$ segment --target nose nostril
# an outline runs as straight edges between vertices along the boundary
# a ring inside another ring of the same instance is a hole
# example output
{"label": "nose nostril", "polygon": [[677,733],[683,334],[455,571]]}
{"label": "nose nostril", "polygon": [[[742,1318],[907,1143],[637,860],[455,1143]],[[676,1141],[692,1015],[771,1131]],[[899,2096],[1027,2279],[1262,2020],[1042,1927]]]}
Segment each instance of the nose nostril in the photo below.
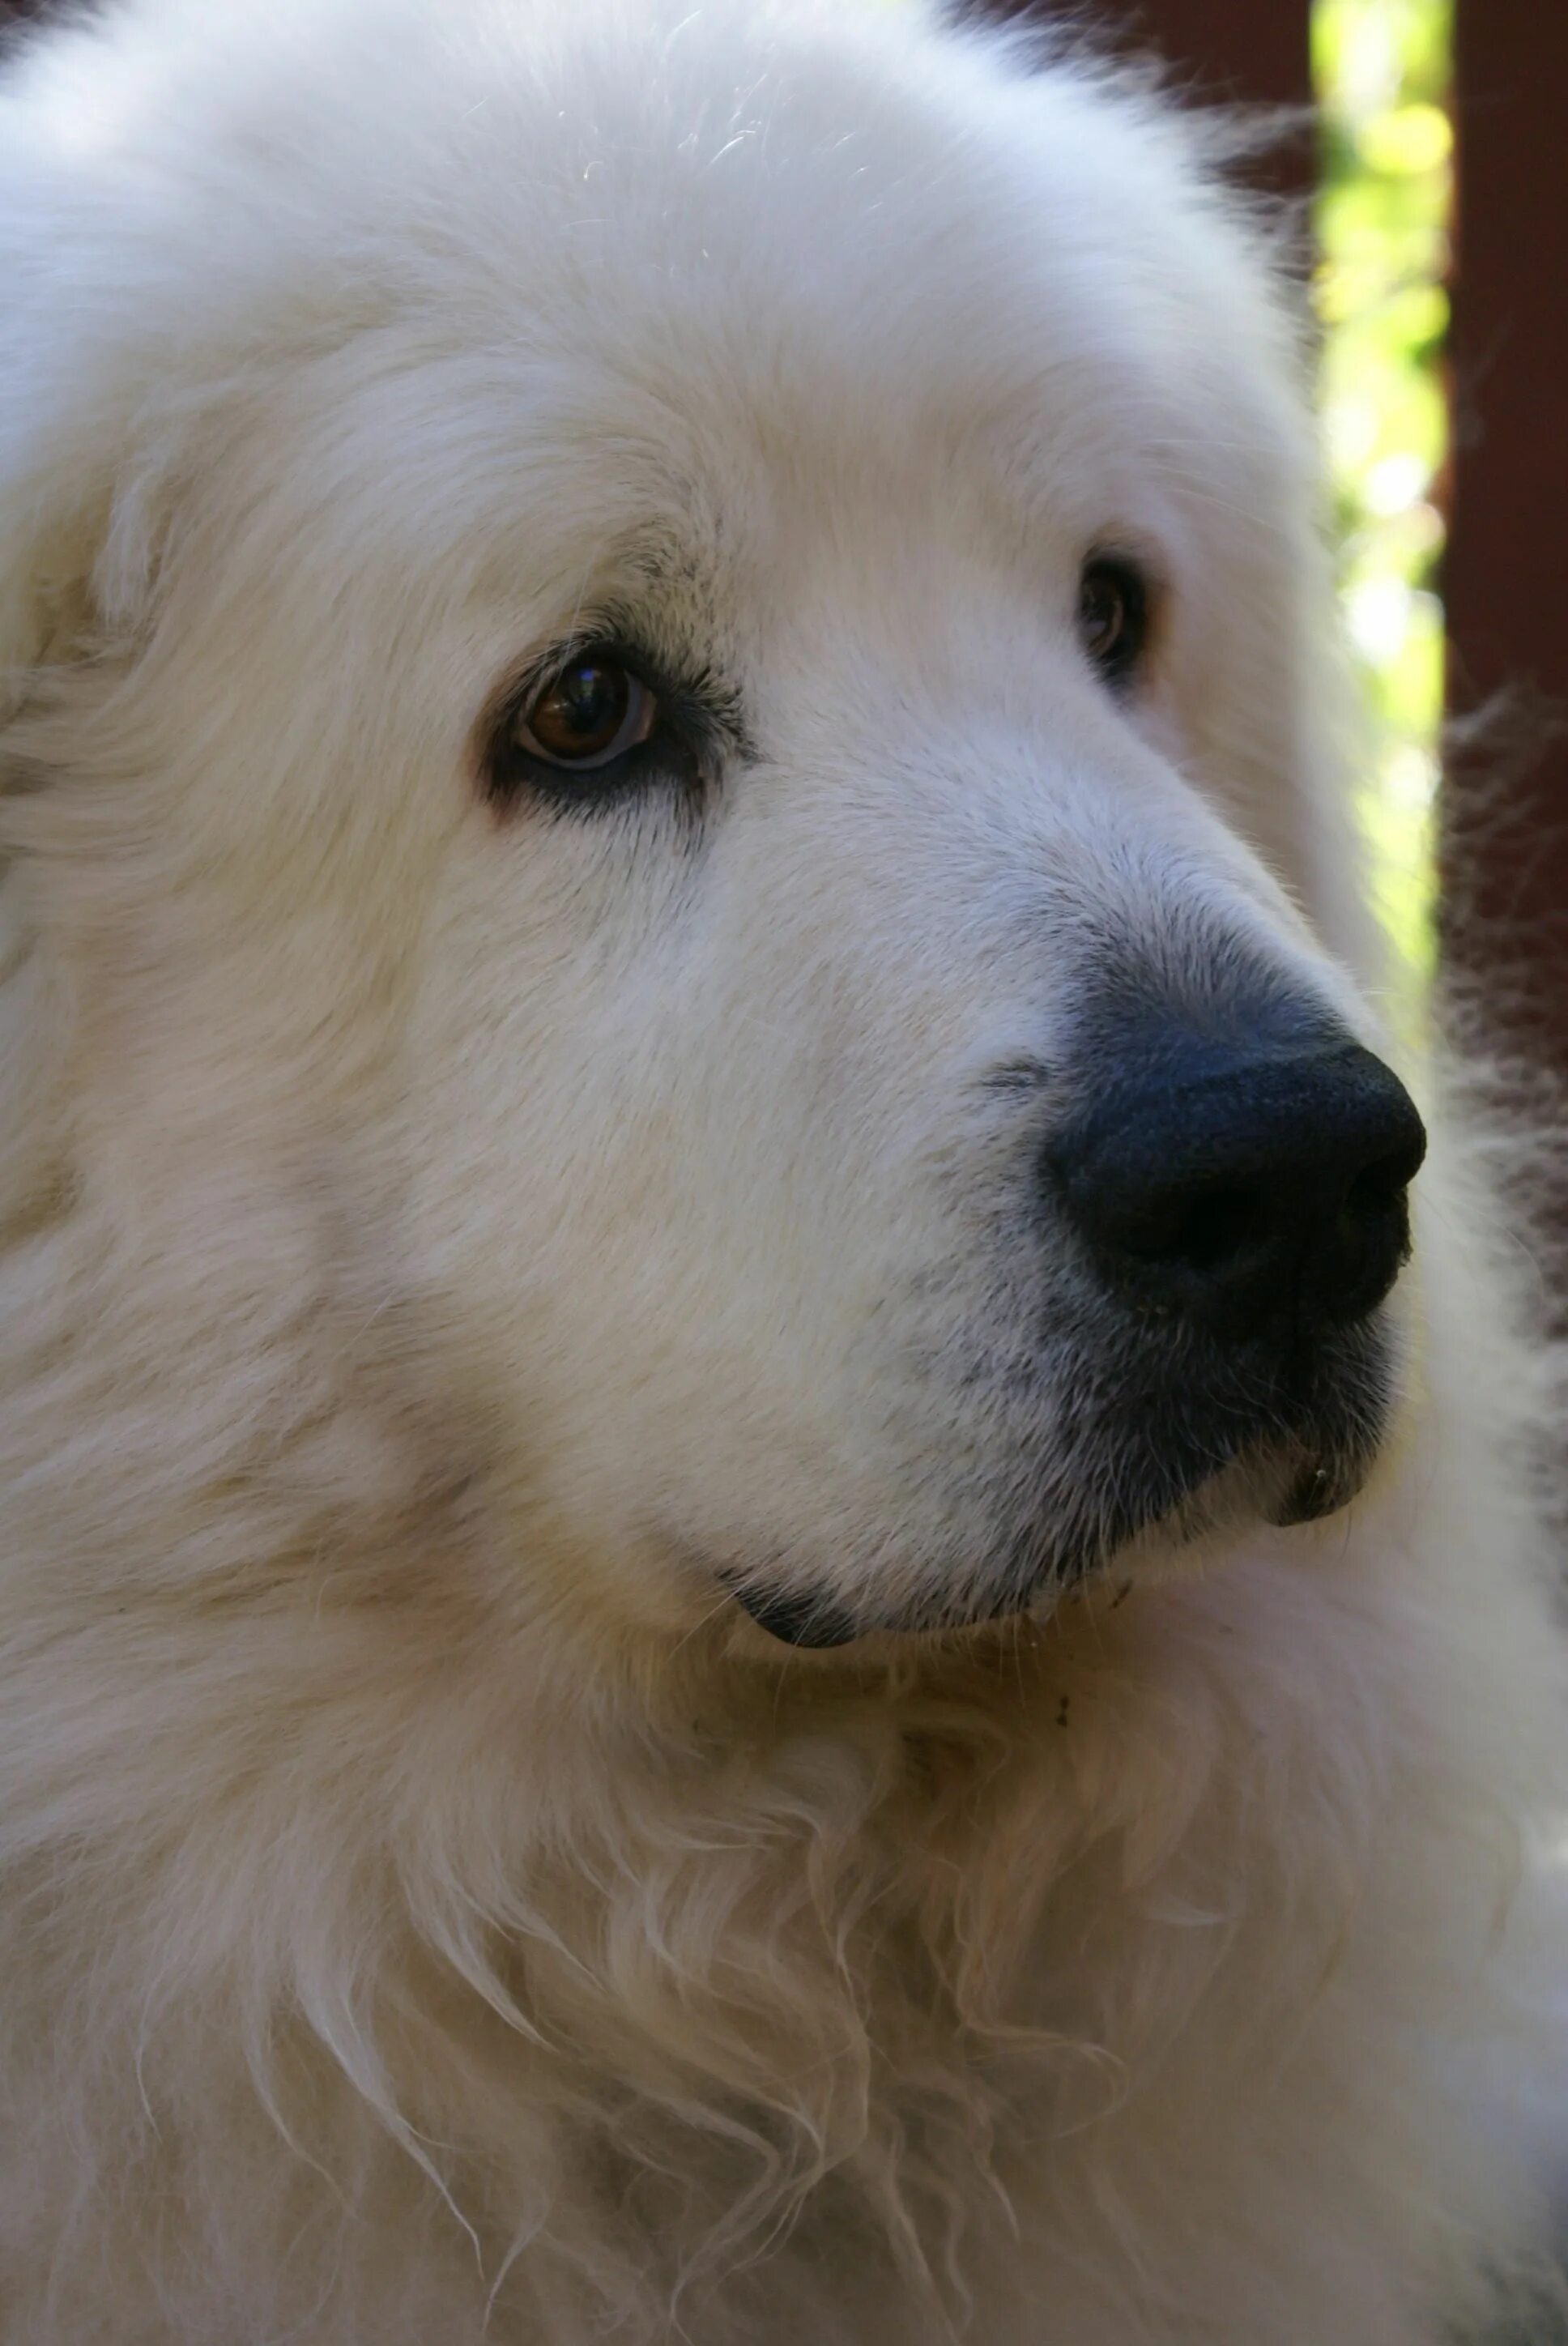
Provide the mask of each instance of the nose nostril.
{"label": "nose nostril", "polygon": [[1123,1253],[1146,1263],[1205,1272],[1219,1270],[1242,1252],[1258,1232],[1266,1218],[1266,1201],[1256,1188],[1234,1185],[1227,1187],[1176,1188],[1152,1198],[1135,1217],[1121,1224],[1116,1240]]}
{"label": "nose nostril", "polygon": [[1362,1168],[1352,1181],[1345,1197],[1345,1207],[1353,1217],[1369,1217],[1403,1205],[1404,1194],[1420,1166],[1411,1149],[1403,1148],[1388,1154]]}
{"label": "nose nostril", "polygon": [[1167,1249],[1169,1259],[1200,1273],[1218,1270],[1240,1255],[1256,1234],[1263,1217],[1263,1202],[1257,1190],[1239,1187],[1210,1190],[1189,1200],[1172,1245]]}

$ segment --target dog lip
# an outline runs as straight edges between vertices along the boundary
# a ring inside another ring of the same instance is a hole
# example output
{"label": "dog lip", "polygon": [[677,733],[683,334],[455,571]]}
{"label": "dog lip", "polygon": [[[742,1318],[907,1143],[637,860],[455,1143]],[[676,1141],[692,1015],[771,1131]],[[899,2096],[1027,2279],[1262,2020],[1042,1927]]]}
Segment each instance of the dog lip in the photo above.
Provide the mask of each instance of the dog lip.
{"label": "dog lip", "polygon": [[780,1591],[754,1583],[746,1586],[734,1574],[720,1575],[748,1615],[771,1636],[798,1650],[831,1650],[864,1637],[936,1638],[974,1631],[1028,1612],[1046,1586],[1064,1594],[1111,1559],[1098,1558],[1068,1567],[1037,1562],[1027,1574],[1014,1574],[987,1596],[977,1592],[973,1604],[962,1607],[935,1599],[907,1614],[856,1618],[842,1607],[814,1594]]}
{"label": "dog lip", "polygon": [[1308,1459],[1288,1484],[1270,1518],[1277,1526],[1291,1527],[1323,1519],[1339,1512],[1353,1498],[1361,1486],[1370,1464],[1369,1457],[1317,1457]]}
{"label": "dog lip", "polygon": [[830,1649],[851,1642],[861,1634],[860,1626],[840,1607],[809,1593],[797,1593],[748,1583],[726,1575],[733,1594],[755,1623],[780,1643],[799,1649]]}

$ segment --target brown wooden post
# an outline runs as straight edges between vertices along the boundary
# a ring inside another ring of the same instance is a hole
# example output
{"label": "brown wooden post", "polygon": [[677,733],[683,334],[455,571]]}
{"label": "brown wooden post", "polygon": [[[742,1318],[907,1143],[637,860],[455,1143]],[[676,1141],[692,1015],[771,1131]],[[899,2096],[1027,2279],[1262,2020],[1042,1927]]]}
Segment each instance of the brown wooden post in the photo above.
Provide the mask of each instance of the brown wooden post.
{"label": "brown wooden post", "polygon": [[1461,716],[1501,692],[1515,699],[1451,768],[1443,806],[1444,944],[1450,971],[1479,985],[1486,1017],[1500,1042],[1568,1079],[1568,8],[1550,0],[1459,0],[1457,21],[1459,211],[1452,361],[1457,449],[1451,542],[1445,573],[1452,706]]}
{"label": "brown wooden post", "polygon": [[1124,13],[1129,36],[1156,49],[1178,68],[1178,80],[1190,75],[1196,93],[1250,103],[1301,106],[1310,97],[1309,0],[1143,0],[1143,5]]}
{"label": "brown wooden post", "polygon": [[[1255,106],[1302,107],[1310,100],[1309,33],[1310,0],[1124,0],[1087,7],[1065,5],[1055,0],[967,0],[976,14],[1050,21],[1054,17],[1085,29],[1118,51],[1147,51],[1164,57],[1174,69],[1174,87],[1197,98]],[[1311,183],[1310,139],[1304,138],[1288,146],[1265,168],[1271,184],[1300,192]]]}

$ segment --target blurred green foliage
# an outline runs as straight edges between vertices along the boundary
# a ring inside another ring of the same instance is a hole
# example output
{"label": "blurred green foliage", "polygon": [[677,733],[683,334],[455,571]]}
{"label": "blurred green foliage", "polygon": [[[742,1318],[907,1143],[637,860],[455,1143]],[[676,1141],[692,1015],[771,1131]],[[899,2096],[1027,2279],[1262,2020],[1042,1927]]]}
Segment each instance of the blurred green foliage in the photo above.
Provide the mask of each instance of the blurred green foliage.
{"label": "blurred green foliage", "polygon": [[1376,729],[1373,764],[1360,801],[1380,909],[1413,975],[1427,976],[1433,955],[1433,814],[1443,682],[1442,612],[1431,583],[1443,536],[1440,490],[1448,445],[1442,355],[1446,328],[1452,138],[1448,110],[1453,0],[1316,0],[1312,19],[1313,68],[1323,123],[1323,170],[1317,211],[1321,256],[1315,290],[1324,336],[1322,401],[1343,600],[1350,641]]}

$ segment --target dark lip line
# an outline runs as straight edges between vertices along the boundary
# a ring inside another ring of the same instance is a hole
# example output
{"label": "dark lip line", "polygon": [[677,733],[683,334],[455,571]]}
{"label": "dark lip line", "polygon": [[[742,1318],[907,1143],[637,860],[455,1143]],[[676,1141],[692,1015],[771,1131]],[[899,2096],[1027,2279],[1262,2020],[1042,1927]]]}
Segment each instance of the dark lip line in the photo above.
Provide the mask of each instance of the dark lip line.
{"label": "dark lip line", "polygon": [[875,1625],[858,1621],[844,1609],[816,1597],[749,1586],[741,1576],[724,1571],[718,1576],[755,1624],[783,1645],[800,1649],[823,1650],[841,1647],[873,1633]]}

